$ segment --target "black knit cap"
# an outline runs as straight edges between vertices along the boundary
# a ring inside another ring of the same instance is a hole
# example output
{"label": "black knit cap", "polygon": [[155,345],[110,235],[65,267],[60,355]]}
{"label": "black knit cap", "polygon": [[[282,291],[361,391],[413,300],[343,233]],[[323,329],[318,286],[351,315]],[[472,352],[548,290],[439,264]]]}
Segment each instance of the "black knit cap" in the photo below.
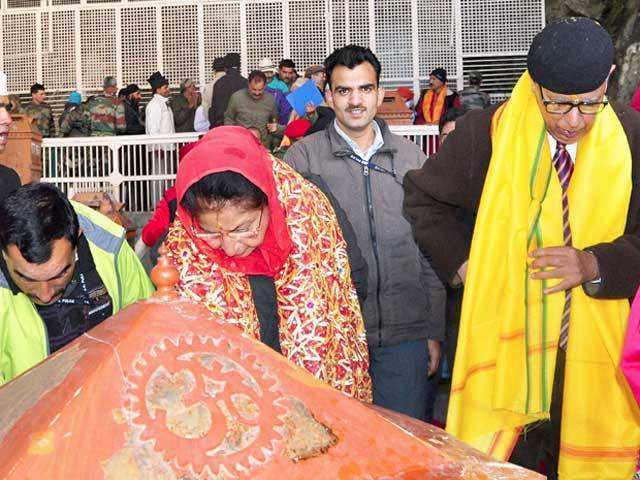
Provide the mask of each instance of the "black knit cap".
{"label": "black knit cap", "polygon": [[580,94],[594,91],[606,80],[614,59],[614,47],[610,36],[602,26],[593,20],[582,17],[569,17],[549,23],[543,30],[534,37],[527,58],[527,68],[533,80],[550,91],[561,94]]}
{"label": "black knit cap", "polygon": [[436,68],[429,74],[433,76],[434,76],[442,82],[445,83],[447,82],[447,73],[445,69],[441,68]]}

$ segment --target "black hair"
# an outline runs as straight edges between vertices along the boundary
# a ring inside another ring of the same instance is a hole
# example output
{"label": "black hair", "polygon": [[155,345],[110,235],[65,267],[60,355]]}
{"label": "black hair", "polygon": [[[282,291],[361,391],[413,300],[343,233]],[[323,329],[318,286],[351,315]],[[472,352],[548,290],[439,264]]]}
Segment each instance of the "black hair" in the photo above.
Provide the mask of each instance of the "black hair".
{"label": "black hair", "polygon": [[38,264],[43,264],[50,260],[52,252],[52,244],[54,240],[65,239],[69,241],[74,249],[77,245],[79,230],[78,218],[70,202],[64,193],[54,186],[46,183],[31,183],[21,187],[5,198],[0,205],[0,248],[4,251],[11,245],[15,245],[27,262]]}
{"label": "black hair", "polygon": [[284,68],[291,68],[296,69],[294,61],[291,59],[282,59],[279,63],[278,67],[279,69]]}
{"label": "black hair", "polygon": [[248,77],[248,83],[257,82],[262,82],[266,84],[267,80],[266,76],[262,71],[258,70],[254,70],[252,71],[251,71]]}
{"label": "black hair", "polygon": [[231,171],[225,171],[207,175],[189,187],[181,201],[181,205],[193,216],[197,215],[208,209],[219,209],[229,204],[241,204],[249,208],[258,208],[269,204],[266,194],[241,174]]}
{"label": "black hair", "polygon": [[39,91],[44,91],[45,89],[44,85],[43,85],[39,83],[34,83],[30,88],[30,93],[33,94],[37,93]]}
{"label": "black hair", "polygon": [[367,62],[373,67],[376,73],[376,85],[380,84],[381,65],[374,53],[368,48],[355,45],[349,45],[336,50],[325,59],[324,63],[327,81],[331,88],[331,78],[333,70],[336,66],[343,66],[352,69],[361,64]]}

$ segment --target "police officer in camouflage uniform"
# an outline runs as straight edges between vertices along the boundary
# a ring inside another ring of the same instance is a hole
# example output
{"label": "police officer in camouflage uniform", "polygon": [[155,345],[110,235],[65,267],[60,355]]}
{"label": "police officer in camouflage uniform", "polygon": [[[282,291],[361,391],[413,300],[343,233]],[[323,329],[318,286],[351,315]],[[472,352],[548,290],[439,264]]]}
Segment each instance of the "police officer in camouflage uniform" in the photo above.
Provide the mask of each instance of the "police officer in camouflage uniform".
{"label": "police officer in camouflage uniform", "polygon": [[115,78],[111,76],[107,76],[104,80],[103,85],[104,93],[93,97],[88,100],[85,108],[89,126],[90,136],[112,136],[124,133],[126,129],[125,109],[121,100],[116,96],[117,90],[117,82]]}
{"label": "police officer in camouflage uniform", "polygon": [[34,125],[42,136],[43,138],[55,136],[55,127],[52,110],[49,104],[45,103],[46,94],[45,93],[45,88],[42,84],[36,83],[30,89],[32,101],[28,103],[23,112],[34,120]]}
{"label": "police officer in camouflage uniform", "polygon": [[479,72],[470,72],[468,78],[469,82],[469,86],[461,91],[459,93],[462,108],[466,110],[477,109],[483,109],[489,107],[490,103],[490,99],[488,94],[480,90],[480,86],[482,81],[482,74]]}
{"label": "police officer in camouflage uniform", "polygon": [[76,92],[72,92],[69,96],[59,120],[59,137],[82,137],[89,136],[89,129],[88,118],[85,114],[80,93]]}

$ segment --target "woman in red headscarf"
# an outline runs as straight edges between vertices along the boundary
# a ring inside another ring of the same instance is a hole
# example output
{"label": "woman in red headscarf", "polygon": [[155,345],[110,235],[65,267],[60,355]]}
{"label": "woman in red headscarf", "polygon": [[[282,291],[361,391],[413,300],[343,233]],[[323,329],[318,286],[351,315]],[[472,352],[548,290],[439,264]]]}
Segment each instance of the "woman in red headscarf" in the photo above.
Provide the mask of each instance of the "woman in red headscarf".
{"label": "woman in red headscarf", "polygon": [[206,305],[214,314],[238,326],[247,334],[259,339],[330,385],[353,397],[367,401],[371,400],[371,382],[368,372],[368,354],[363,321],[351,279],[346,247],[331,204],[321,192],[287,165],[271,156],[247,130],[241,127],[219,127],[207,134],[183,159],[178,169],[176,188],[178,203],[177,217],[165,241],[170,257],[180,273],[179,288],[183,294]]}

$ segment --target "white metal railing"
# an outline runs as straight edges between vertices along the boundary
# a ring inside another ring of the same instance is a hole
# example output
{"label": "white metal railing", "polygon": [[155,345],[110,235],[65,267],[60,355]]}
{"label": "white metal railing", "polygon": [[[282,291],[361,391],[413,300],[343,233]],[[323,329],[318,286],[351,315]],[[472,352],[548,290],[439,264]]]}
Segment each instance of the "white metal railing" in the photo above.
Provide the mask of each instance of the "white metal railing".
{"label": "white metal railing", "polygon": [[[42,181],[53,183],[67,193],[99,190],[109,192],[116,200],[127,204],[127,210],[131,212],[147,212],[152,211],[163,192],[174,183],[177,170],[179,148],[185,144],[195,141],[199,138],[199,133],[182,133],[169,135],[141,135],[98,137],[52,138],[44,139],[42,143]],[[392,132],[406,137],[417,144],[425,153],[430,154],[436,151],[438,131],[437,126],[410,126],[391,126]]]}

